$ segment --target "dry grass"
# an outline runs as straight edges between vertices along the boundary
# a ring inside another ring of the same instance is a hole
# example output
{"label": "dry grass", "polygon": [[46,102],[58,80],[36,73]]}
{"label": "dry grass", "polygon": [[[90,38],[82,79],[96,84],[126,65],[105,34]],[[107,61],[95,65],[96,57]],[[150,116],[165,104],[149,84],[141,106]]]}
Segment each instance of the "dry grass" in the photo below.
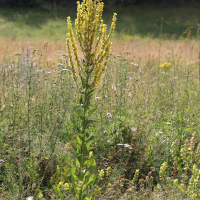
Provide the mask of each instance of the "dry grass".
{"label": "dry grass", "polygon": [[[130,52],[129,58],[135,62],[139,64],[144,64],[148,61],[149,62],[145,64],[151,64],[152,66],[157,63],[158,65],[159,57],[159,51],[161,47],[160,56],[160,63],[165,62],[172,60],[174,55],[174,60],[178,61],[185,64],[191,61],[198,62],[198,54],[199,50],[198,47],[198,43],[195,41],[182,40],[178,41],[172,41],[170,40],[161,42],[161,46],[159,40],[148,39],[144,40],[140,39],[124,41],[120,40],[112,42],[112,54],[117,55],[125,56],[125,52]],[[22,53],[26,53],[27,49],[36,50],[40,53],[45,53],[44,59],[48,60],[51,59],[54,61],[59,58],[61,54],[66,54],[65,41],[59,40],[61,41],[35,40],[15,40],[7,38],[0,38],[0,58],[2,62],[5,58],[5,52],[11,52],[11,54],[18,53],[16,52]],[[52,67],[56,67],[56,63],[52,63]],[[79,52],[81,56],[81,51],[79,51]]]}

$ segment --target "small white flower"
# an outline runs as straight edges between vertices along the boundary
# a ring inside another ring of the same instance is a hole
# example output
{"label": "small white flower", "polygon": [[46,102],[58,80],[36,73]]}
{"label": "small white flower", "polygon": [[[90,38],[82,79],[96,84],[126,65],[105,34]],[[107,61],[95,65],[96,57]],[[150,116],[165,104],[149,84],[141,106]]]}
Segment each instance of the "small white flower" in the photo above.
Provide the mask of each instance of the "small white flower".
{"label": "small white flower", "polygon": [[139,71],[142,75],[144,72],[140,69],[139,70]]}
{"label": "small white flower", "polygon": [[34,200],[34,196],[30,196],[25,199],[27,200]]}
{"label": "small white flower", "polygon": [[125,144],[118,143],[120,144],[116,144],[119,146],[123,146]]}
{"label": "small white flower", "polygon": [[63,66],[63,64],[62,63],[58,63],[57,66]]}
{"label": "small white flower", "polygon": [[37,70],[37,72],[43,72],[44,70],[45,69],[41,69]]}
{"label": "small white flower", "polygon": [[131,66],[132,65],[136,67],[139,67],[139,65],[135,63],[131,62]]}
{"label": "small white flower", "polygon": [[67,69],[62,69],[62,71],[70,71]]}
{"label": "small white flower", "polygon": [[166,122],[165,125],[172,125],[172,123]]}
{"label": "small white flower", "polygon": [[136,132],[137,130],[137,128],[133,127],[131,127],[131,131]]}
{"label": "small white flower", "polygon": [[134,149],[130,146],[132,145],[126,144],[122,144],[120,143],[116,145],[120,146],[124,146],[125,148]]}
{"label": "small white flower", "polygon": [[51,74],[51,71],[48,71],[50,72],[46,72],[49,74]]}
{"label": "small white flower", "polygon": [[129,144],[124,144],[125,149],[126,148],[133,149]]}
{"label": "small white flower", "polygon": [[111,119],[112,117],[111,113],[107,113],[108,118]]}
{"label": "small white flower", "polygon": [[99,97],[95,97],[95,100],[100,100],[100,98]]}

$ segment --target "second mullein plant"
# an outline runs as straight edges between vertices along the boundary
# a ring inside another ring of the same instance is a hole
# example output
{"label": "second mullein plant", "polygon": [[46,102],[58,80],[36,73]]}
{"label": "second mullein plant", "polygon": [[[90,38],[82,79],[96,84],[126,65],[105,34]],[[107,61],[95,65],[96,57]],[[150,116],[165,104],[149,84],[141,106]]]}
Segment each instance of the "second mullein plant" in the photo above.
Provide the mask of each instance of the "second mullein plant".
{"label": "second mullein plant", "polygon": [[[107,25],[103,23],[102,17],[103,7],[103,3],[99,0],[83,0],[81,4],[77,1],[77,18],[75,21],[75,25],[77,38],[84,57],[80,60],[79,53],[78,55],[76,40],[73,33],[70,17],[67,18],[68,26],[68,30],[66,44],[71,72],[76,85],[79,91],[78,95],[79,101],[74,107],[73,125],[76,131],[75,135],[71,143],[73,147],[73,162],[70,162],[71,158],[67,156],[69,168],[64,170],[63,176],[64,178],[54,189],[61,198],[61,199],[65,199],[67,193],[67,197],[80,200],[87,199],[95,199],[95,196],[99,194],[101,189],[96,186],[96,184],[101,177],[101,173],[98,174],[96,167],[97,153],[93,153],[93,149],[91,146],[95,139],[94,135],[90,132],[92,123],[96,123],[91,117],[95,110],[95,106],[91,104],[91,99],[96,87],[99,83],[108,63],[111,50],[111,44],[110,40],[115,28],[116,20],[116,13],[114,13],[109,33],[107,35]],[[99,29],[98,34],[96,35],[98,27]]]}

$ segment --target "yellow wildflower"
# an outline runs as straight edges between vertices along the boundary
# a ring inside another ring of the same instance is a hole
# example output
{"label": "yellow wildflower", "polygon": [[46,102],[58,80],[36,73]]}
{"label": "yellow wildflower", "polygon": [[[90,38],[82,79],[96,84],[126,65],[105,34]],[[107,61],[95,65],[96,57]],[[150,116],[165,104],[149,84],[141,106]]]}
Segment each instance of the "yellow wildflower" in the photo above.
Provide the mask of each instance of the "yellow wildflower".
{"label": "yellow wildflower", "polygon": [[182,182],[182,184],[180,184],[179,189],[182,191],[180,192],[184,192],[185,188],[185,186]]}
{"label": "yellow wildflower", "polygon": [[159,66],[162,67],[167,67],[171,66],[171,63],[164,62],[166,63],[163,64]]}
{"label": "yellow wildflower", "polygon": [[175,185],[173,186],[178,186],[179,184],[178,183],[178,179],[174,179],[173,184]]}
{"label": "yellow wildflower", "polygon": [[160,191],[161,189],[161,185],[159,184],[157,184],[157,187]]}
{"label": "yellow wildflower", "polygon": [[38,196],[39,199],[42,199],[43,198],[43,194],[40,192]]}
{"label": "yellow wildflower", "polygon": [[63,188],[64,188],[65,191],[69,190],[69,184],[67,183],[65,183]]}
{"label": "yellow wildflower", "polygon": [[103,179],[104,174],[104,170],[102,168],[101,171],[100,170],[99,175],[100,179]]}
{"label": "yellow wildflower", "polygon": [[[67,50],[69,59],[69,66],[71,67],[72,75],[75,81],[77,80],[75,65],[72,56],[71,47],[73,52],[75,61],[79,76],[82,80],[86,80],[91,83],[93,88],[98,85],[108,63],[109,57],[111,51],[111,47],[110,38],[114,31],[117,18],[116,17],[117,13],[114,13],[110,29],[107,35],[107,26],[103,22],[102,17],[103,7],[103,3],[99,0],[83,0],[82,3],[77,2],[77,18],[75,21],[76,34],[82,51],[83,51],[84,57],[83,61],[84,69],[81,66],[81,64],[77,49],[76,41],[73,34],[72,25],[69,17],[67,18],[68,28],[68,32],[67,36],[66,45]],[[95,45],[94,42],[96,33],[99,26],[99,31],[97,39]],[[100,47],[99,53],[97,56],[97,51]],[[104,64],[100,64],[103,62],[104,60]]]}

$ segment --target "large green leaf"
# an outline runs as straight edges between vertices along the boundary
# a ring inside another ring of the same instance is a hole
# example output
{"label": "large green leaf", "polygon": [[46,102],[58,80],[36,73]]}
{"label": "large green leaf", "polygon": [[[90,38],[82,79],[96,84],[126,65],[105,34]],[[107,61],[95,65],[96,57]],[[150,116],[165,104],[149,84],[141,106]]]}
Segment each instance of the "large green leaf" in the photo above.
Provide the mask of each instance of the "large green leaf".
{"label": "large green leaf", "polygon": [[97,122],[94,120],[85,120],[83,124],[83,129],[86,129],[87,127],[88,126],[92,123]]}

